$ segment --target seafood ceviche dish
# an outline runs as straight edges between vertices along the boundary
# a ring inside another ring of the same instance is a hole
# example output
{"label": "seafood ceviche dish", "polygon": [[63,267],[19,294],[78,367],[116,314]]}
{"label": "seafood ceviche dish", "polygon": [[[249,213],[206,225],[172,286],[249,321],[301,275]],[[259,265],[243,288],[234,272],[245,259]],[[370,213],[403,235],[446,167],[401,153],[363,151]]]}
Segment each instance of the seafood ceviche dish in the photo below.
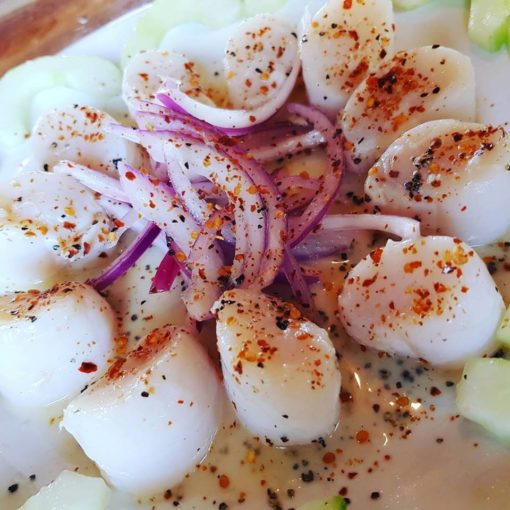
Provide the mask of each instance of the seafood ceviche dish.
{"label": "seafood ceviche dish", "polygon": [[[510,508],[507,475],[510,469],[510,311],[510,150],[508,137],[510,60],[505,47],[510,39],[510,0],[429,2],[417,0],[224,0],[187,2],[156,0],[53,56],[40,57],[10,70],[0,80],[0,447],[1,508],[6,510],[257,509],[290,510]],[[103,56],[104,47],[115,48],[116,61]]]}

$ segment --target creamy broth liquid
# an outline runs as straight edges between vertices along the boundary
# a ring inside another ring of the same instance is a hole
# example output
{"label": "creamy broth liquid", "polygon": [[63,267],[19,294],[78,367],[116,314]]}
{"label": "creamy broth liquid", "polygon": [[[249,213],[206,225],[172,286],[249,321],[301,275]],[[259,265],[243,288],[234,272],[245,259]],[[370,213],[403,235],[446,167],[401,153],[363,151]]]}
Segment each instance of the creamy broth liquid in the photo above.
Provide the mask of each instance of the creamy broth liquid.
{"label": "creamy broth liquid", "polygon": [[[146,509],[292,509],[307,501],[341,494],[350,500],[352,509],[420,510],[424,509],[503,510],[510,508],[510,449],[492,439],[478,427],[458,417],[455,407],[455,384],[461,376],[459,372],[436,371],[417,361],[396,359],[362,348],[347,338],[336,320],[336,297],[349,267],[367,253],[378,240],[364,234],[346,254],[316,265],[323,282],[315,285],[318,307],[323,310],[339,355],[343,382],[341,422],[337,432],[307,447],[280,449],[270,447],[261,439],[253,437],[238,424],[231,408],[227,410],[225,422],[204,462],[179,486],[150,500],[136,500],[116,493],[110,507],[115,510]],[[16,509],[29,496],[56,477],[62,469],[75,469],[84,474],[98,473],[65,431],[58,429],[62,403],[44,411],[28,412],[0,402],[0,510]],[[480,122],[503,123],[510,119],[507,85],[510,81],[510,59],[504,51],[494,57],[472,48],[466,36],[464,1],[435,2],[420,11],[397,15],[397,41],[399,49],[427,44],[440,43],[472,55],[477,74]],[[162,255],[158,248],[152,248],[130,272],[109,290],[108,297],[118,312],[122,328],[133,344],[150,330],[167,322],[183,324],[185,320],[184,308],[176,294],[148,295],[150,280]],[[115,59],[134,17],[127,17],[88,37],[67,52],[76,54],[98,54]],[[510,247],[503,244],[481,250],[506,301],[510,300]],[[346,194],[362,195],[360,183],[351,177],[344,182],[338,210],[353,210],[352,198]],[[200,334],[214,356],[214,329],[207,325]],[[312,159],[300,158],[290,164],[316,168],[321,162],[321,156]],[[11,494],[7,488],[18,483],[18,490]]]}

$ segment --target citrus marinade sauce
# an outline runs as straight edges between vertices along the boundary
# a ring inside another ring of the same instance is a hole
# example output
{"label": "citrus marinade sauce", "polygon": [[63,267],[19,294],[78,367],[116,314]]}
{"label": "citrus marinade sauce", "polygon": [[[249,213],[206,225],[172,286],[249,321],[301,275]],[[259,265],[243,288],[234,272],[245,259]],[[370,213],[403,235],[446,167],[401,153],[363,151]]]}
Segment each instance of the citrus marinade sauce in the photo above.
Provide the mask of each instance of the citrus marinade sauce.
{"label": "citrus marinade sauce", "polygon": [[[231,408],[208,456],[182,484],[150,499],[137,500],[122,494],[115,494],[110,507],[114,509],[260,509],[264,508],[290,510],[307,501],[340,494],[351,502],[350,508],[404,510],[427,508],[491,509],[508,507],[510,464],[509,452],[474,425],[456,415],[454,386],[460,376],[459,372],[436,371],[419,361],[398,359],[366,349],[347,338],[337,320],[337,295],[351,266],[382,242],[382,238],[364,232],[350,248],[336,257],[316,264],[313,269],[319,272],[322,281],[313,287],[317,302],[336,348],[342,375],[342,405],[340,426],[331,437],[320,438],[310,446],[277,449],[241,428]],[[1,403],[0,476],[5,488],[0,495],[0,508],[15,509],[41,485],[48,483],[63,469],[76,469],[85,474],[97,474],[97,470],[65,432],[58,429],[62,404],[44,411],[28,412]],[[162,254],[156,247],[148,251],[131,271],[108,290],[107,297],[118,313],[120,327],[131,346],[152,329],[168,322],[183,324],[186,314],[177,293],[148,295],[150,282]],[[470,55],[470,48],[465,31],[463,1],[432,5],[415,13],[397,15],[397,42],[400,49],[435,43],[451,46]],[[477,72],[480,122],[503,123],[510,115],[505,105],[505,84],[510,78],[507,54],[495,58],[477,52],[472,55]],[[121,45],[124,28],[132,20],[124,19],[104,28],[70,49],[70,53],[117,55],[121,50],[101,43],[106,40]],[[510,301],[510,243],[503,241],[497,245],[480,250],[506,301]],[[336,208],[340,211],[364,211],[362,183],[349,175],[345,180]],[[320,154],[297,156],[287,163],[295,169],[316,170],[325,160]],[[213,357],[217,357],[214,341],[214,326],[208,323],[200,334]],[[493,101],[501,101],[500,108],[494,107]]]}

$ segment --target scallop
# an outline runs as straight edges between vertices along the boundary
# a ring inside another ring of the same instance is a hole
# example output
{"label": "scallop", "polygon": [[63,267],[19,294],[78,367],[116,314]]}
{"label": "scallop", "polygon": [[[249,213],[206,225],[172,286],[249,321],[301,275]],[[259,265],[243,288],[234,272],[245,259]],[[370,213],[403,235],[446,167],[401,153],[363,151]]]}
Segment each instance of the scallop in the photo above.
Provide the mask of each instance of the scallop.
{"label": "scallop", "polygon": [[88,456],[96,463],[112,486],[121,491],[139,495],[152,495],[167,490],[183,480],[207,454],[222,418],[223,391],[217,375],[204,349],[189,333],[172,326],[166,326],[152,332],[125,358],[119,358],[103,378],[70,403],[64,412],[63,427],[73,435]]}
{"label": "scallop", "polygon": [[84,284],[73,282],[58,285],[45,292],[31,291],[0,296],[0,394],[17,405],[30,406],[44,406],[78,394],[85,386],[101,376],[106,371],[109,359],[113,356],[116,327],[115,315],[106,301],[92,288]]}
{"label": "scallop", "polygon": [[140,101],[156,102],[157,92],[164,82],[165,78],[173,78],[183,82],[187,93],[207,104],[213,104],[206,94],[201,88],[203,83],[202,77],[203,67],[198,63],[190,60],[184,55],[177,52],[170,52],[163,50],[150,50],[138,54],[131,59],[125,70],[122,85],[122,95],[132,115],[136,118],[136,113]]}
{"label": "scallop", "polygon": [[504,311],[504,303],[482,259],[466,244],[455,238],[443,236],[432,236],[410,241],[395,242],[390,240],[384,248],[378,248],[356,265],[346,280],[344,288],[339,298],[339,305],[341,321],[352,338],[364,345],[393,354],[424,359],[432,365],[448,367],[461,367],[467,359],[491,352],[495,347],[494,336]]}
{"label": "scallop", "polygon": [[329,0],[317,13],[306,28],[301,41],[301,55],[303,67],[303,75],[310,103],[317,107],[334,119],[347,102],[352,92],[366,76],[393,57],[394,21],[392,4],[391,0],[366,0],[362,2],[343,2],[336,0]]}
{"label": "scallop", "polygon": [[450,118],[471,122],[475,117],[476,106],[474,70],[470,59],[457,51],[437,45],[433,45],[397,53],[392,60],[370,75],[356,88],[339,118],[339,126],[343,131],[349,170],[362,173],[367,171],[382,154],[387,147],[406,131],[426,121]]}
{"label": "scallop", "polygon": [[268,444],[283,446],[306,444],[332,433],[339,421],[340,403],[339,399],[341,379],[334,347],[326,331],[305,318],[294,306],[263,294],[243,289],[236,289],[225,292],[214,308],[217,319],[217,335],[225,386],[228,394],[242,423],[251,433],[264,438]]}
{"label": "scallop", "polygon": [[510,188],[510,152],[507,134],[503,127],[496,127],[450,120],[439,120],[423,124],[405,133],[389,147],[369,173],[365,183],[365,192],[371,199],[371,203],[384,213],[411,217],[421,220],[422,233],[448,235],[461,238],[470,245],[484,245],[496,241],[510,229],[510,202],[506,193]]}
{"label": "scallop", "polygon": [[2,245],[0,252],[0,292],[29,289],[55,277],[57,273],[79,261],[81,266],[95,263],[101,253],[115,246],[123,230],[122,222],[109,216],[94,193],[69,176],[42,172],[22,173],[7,189],[2,190],[5,203],[0,223],[0,238]]}
{"label": "scallop", "polygon": [[233,108],[253,110],[265,103],[275,90],[280,90],[288,80],[298,60],[298,46],[295,34],[290,26],[276,18],[263,15],[259,15],[248,19],[239,26],[227,43],[224,62],[229,98]]}
{"label": "scallop", "polygon": [[122,161],[136,167],[142,164],[142,150],[136,144],[116,135],[105,132],[105,127],[116,122],[110,115],[94,108],[75,105],[75,107],[55,109],[40,117],[34,127],[30,141],[33,157],[41,169],[50,170],[62,160],[69,160],[103,172],[116,177],[118,163]]}

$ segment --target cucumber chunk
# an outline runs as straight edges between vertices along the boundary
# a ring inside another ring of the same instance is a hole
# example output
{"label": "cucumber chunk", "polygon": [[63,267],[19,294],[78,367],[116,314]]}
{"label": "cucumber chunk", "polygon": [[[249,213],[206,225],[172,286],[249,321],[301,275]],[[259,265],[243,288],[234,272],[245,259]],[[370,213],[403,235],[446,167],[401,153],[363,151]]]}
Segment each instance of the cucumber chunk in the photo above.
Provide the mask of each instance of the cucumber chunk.
{"label": "cucumber chunk", "polygon": [[480,358],[468,361],[465,366],[462,378],[457,385],[457,407],[462,416],[477,423],[505,442],[510,442],[510,360],[500,359]]}
{"label": "cucumber chunk", "polygon": [[53,56],[38,58],[24,63],[8,71],[0,80],[0,149],[10,149],[22,143],[31,132],[31,125],[38,116],[57,106],[71,106],[75,103],[101,108],[121,91],[121,72],[111,61],[96,57]]}
{"label": "cucumber chunk", "polygon": [[85,476],[71,471],[63,471],[54,482],[44,487],[35,495],[27,500],[27,502],[18,510],[106,510],[111,496],[111,491],[106,484],[101,478]]}
{"label": "cucumber chunk", "polygon": [[425,4],[430,2],[430,0],[393,0],[394,7],[399,10],[411,10],[420,7]]}
{"label": "cucumber chunk", "polygon": [[305,504],[297,508],[297,510],[347,510],[347,503],[341,496],[336,496],[331,499],[324,501],[325,500],[310,502]]}
{"label": "cucumber chunk", "polygon": [[508,34],[508,18],[510,15],[510,0],[471,0],[471,5],[469,23],[469,35],[471,40],[486,50],[493,52],[497,51],[504,45],[507,40]]}
{"label": "cucumber chunk", "polygon": [[156,0],[138,22],[132,36],[124,48],[122,62],[124,67],[131,57],[144,50],[154,49],[158,48],[161,41],[168,30],[182,23],[193,22],[201,23],[213,30],[228,25],[241,18],[242,8],[242,0],[215,0],[213,6],[209,0],[194,0],[190,1],[174,0]]}

